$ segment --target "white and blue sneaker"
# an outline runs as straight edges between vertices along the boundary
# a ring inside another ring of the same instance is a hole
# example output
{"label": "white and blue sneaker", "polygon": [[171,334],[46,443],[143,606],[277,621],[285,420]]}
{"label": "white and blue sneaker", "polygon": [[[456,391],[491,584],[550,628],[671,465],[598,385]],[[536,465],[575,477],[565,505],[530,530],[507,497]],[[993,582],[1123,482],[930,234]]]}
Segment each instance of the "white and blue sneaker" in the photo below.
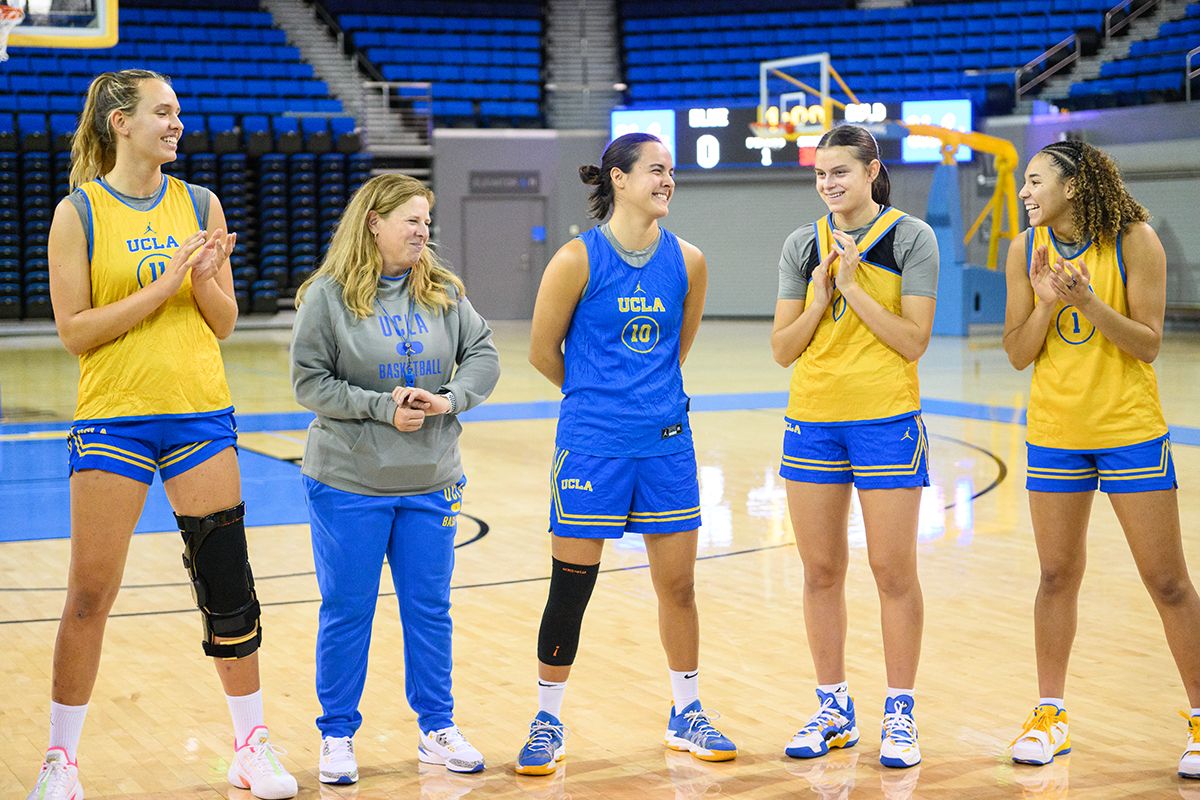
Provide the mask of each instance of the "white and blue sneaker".
{"label": "white and blue sneaker", "polygon": [[539,711],[531,723],[529,735],[516,760],[515,770],[518,774],[529,775],[547,775],[556,771],[558,763],[565,758],[565,728],[558,718],[544,711]]}
{"label": "white and blue sneaker", "polygon": [[785,748],[785,754],[790,757],[799,759],[814,758],[827,754],[830,748],[850,748],[857,744],[859,739],[853,700],[849,698],[847,708],[843,710],[838,703],[834,694],[816,690],[821,707],[794,736]]}
{"label": "white and blue sneaker", "polygon": [[691,752],[693,756],[701,760],[715,762],[730,760],[737,756],[737,747],[711,724],[709,714],[702,709],[699,699],[690,704],[679,713],[672,707],[664,739],[666,746],[674,750]]}
{"label": "white and blue sneaker", "polygon": [[917,739],[917,729],[912,712],[914,701],[912,695],[901,695],[885,700],[885,710],[881,731],[880,761],[882,765],[894,768],[908,768],[920,763],[921,757]]}
{"label": "white and blue sneaker", "polygon": [[474,773],[482,771],[485,766],[484,756],[469,743],[457,726],[452,725],[445,728],[421,733],[419,738],[418,757],[422,763],[444,765],[449,771],[459,773]]}
{"label": "white and blue sneaker", "polygon": [[354,750],[352,737],[339,737],[323,736],[319,764],[319,781],[324,784],[337,785],[349,785],[358,782],[358,769]]}

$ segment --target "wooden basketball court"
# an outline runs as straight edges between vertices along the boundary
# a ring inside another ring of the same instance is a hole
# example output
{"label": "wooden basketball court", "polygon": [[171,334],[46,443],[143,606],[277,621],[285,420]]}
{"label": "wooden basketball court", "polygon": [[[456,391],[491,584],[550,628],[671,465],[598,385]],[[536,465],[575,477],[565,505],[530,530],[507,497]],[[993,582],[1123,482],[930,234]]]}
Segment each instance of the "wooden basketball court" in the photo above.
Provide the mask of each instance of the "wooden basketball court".
{"label": "wooden basketball court", "polygon": [[[546,524],[555,391],[526,364],[527,324],[497,324],[504,374],[483,416],[464,425],[463,447],[469,482],[463,520],[454,585],[456,721],[489,759],[482,775],[458,776],[417,763],[415,719],[404,699],[400,627],[388,577],[383,580],[357,750],[362,778],[355,787],[321,787],[316,777],[319,744],[313,666],[318,599],[306,524],[275,524],[252,528],[249,536],[266,631],[262,662],[268,721],[305,798],[574,798],[690,799],[695,798],[1200,798],[1200,784],[1174,775],[1186,727],[1176,712],[1187,704],[1158,622],[1107,501],[1096,502],[1076,647],[1068,687],[1074,753],[1043,769],[1011,765],[1005,749],[1037,698],[1031,614],[1038,572],[1024,489],[1024,427],[1019,423],[1030,376],[1011,370],[996,336],[935,340],[920,367],[935,484],[925,493],[919,546],[927,625],[916,706],[924,763],[909,771],[887,770],[878,764],[878,727],[885,688],[876,598],[857,517],[852,518],[848,666],[863,736],[857,748],[805,763],[783,757],[783,745],[814,709],[813,676],[800,613],[802,567],[793,546],[778,466],[786,372],[769,360],[768,322],[706,321],[685,371],[700,466],[704,525],[696,574],[702,624],[702,698],[741,751],[735,762],[707,765],[661,745],[670,698],[644,551],[637,536],[608,545],[564,705],[568,756],[557,776],[517,777],[511,767],[536,707],[535,648],[550,563]],[[179,537],[165,524],[135,537],[81,746],[81,772],[88,798],[251,798],[224,783],[232,734],[219,683],[199,648],[200,626],[179,561]],[[25,797],[46,744],[51,655],[63,599],[69,542],[64,538],[0,542],[0,737],[0,797]],[[22,502],[38,481],[65,484],[64,422],[72,415],[77,371],[72,358],[52,339],[6,340],[0,350],[0,396],[7,425],[0,425],[0,539],[22,539],[27,522],[51,512],[50,504]],[[260,484],[245,460],[251,453],[295,471],[305,437],[287,376],[287,332],[245,332],[224,347],[241,426],[247,503],[278,485]],[[1200,564],[1200,335],[1169,333],[1157,366],[1168,421],[1173,425],[1186,549],[1193,565]],[[19,458],[44,444],[54,468],[35,473]]]}

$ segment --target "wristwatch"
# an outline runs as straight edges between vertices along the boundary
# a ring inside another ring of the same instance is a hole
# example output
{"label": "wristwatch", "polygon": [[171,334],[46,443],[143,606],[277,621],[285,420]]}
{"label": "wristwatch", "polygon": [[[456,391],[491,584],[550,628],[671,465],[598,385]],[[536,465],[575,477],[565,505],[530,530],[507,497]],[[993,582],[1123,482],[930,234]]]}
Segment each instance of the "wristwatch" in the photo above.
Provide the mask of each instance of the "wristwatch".
{"label": "wristwatch", "polygon": [[438,393],[447,398],[450,407],[448,413],[455,414],[458,412],[458,406],[457,399],[451,390],[446,390]]}

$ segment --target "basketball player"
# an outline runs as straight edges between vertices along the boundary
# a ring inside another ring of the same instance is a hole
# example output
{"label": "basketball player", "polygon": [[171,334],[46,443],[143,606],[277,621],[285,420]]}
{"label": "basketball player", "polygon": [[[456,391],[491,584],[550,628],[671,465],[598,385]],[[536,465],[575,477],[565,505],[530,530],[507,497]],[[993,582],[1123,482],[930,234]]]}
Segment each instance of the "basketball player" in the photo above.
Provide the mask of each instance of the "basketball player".
{"label": "basketball player", "polygon": [[858,488],[866,532],[868,557],[880,598],[887,685],[879,759],[886,767],[911,768],[921,760],[913,714],[915,683],[923,626],[923,603],[916,562],[917,523],[922,487],[928,486],[926,433],[920,414],[917,362],[929,343],[934,315],[939,260],[936,239],[928,224],[889,205],[890,182],[872,134],[860,127],[843,124],[822,136],[815,154],[816,189],[831,213],[792,232],[783,246],[771,347],[777,363],[794,366],[785,426],[781,475],[786,480],[789,508],[804,571],[804,618],[816,673],[819,709],[784,748],[790,758],[811,758],[857,744],[859,735],[845,672],[846,607],[845,581],[849,558],[847,529],[852,485]]}
{"label": "basketball player", "polygon": [[1115,164],[1103,151],[1077,140],[1048,144],[1029,161],[1021,194],[1031,226],[1013,241],[1007,257],[1007,303],[1004,344],[1012,365],[1020,370],[1034,363],[1027,422],[1028,475],[1026,484],[1041,570],[1034,620],[1040,700],[1012,745],[1013,761],[1044,766],[1072,748],[1063,700],[1068,661],[1076,629],[1078,594],[1085,567],[1087,526],[1096,489],[1108,494],[1144,583],[1156,606],[1191,705],[1187,746],[1177,768],[1182,777],[1200,778],[1200,600],[1189,577],[1182,548],[1174,466],[1152,366],[1161,344],[1165,307],[1166,255],[1143,207],[1127,192]]}
{"label": "basketball player", "polygon": [[655,136],[637,133],[619,137],[606,148],[599,166],[580,167],[581,180],[591,186],[590,215],[605,222],[564,245],[548,263],[535,303],[529,361],[563,392],[551,478],[552,575],[538,641],[539,707],[515,766],[518,774],[550,775],[564,756],[561,708],[566,682],[576,653],[584,611],[596,581],[605,538],[621,538],[626,531],[644,534],[652,581],[658,598],[659,628],[668,663],[674,701],[664,738],[667,746],[712,762],[735,758],[736,746],[713,727],[698,697],[699,624],[693,588],[700,511],[696,464],[680,368],[700,325],[707,283],[707,266],[702,252],[660,227],[675,188],[671,155]]}
{"label": "basketball player", "polygon": [[90,85],[72,147],[71,193],[56,209],[49,238],[52,301],[58,333],[67,349],[81,358],[78,406],[68,439],[72,527],[68,590],[55,647],[49,748],[31,800],[82,798],[75,752],[98,670],[106,619],[119,589],[130,540],[155,472],[160,473],[184,540],[184,562],[194,587],[205,630],[204,653],[213,657],[233,717],[235,753],[228,771],[229,781],[263,799],[295,796],[297,781],[278,763],[263,720],[257,653],[261,638],[260,615],[247,555],[233,410],[217,341],[232,333],[237,316],[228,257],[237,235],[226,233],[222,207],[211,191],[162,175],[161,166],[174,160],[183,129],[178,101],[167,77],[149,71],[132,69],[98,75]]}

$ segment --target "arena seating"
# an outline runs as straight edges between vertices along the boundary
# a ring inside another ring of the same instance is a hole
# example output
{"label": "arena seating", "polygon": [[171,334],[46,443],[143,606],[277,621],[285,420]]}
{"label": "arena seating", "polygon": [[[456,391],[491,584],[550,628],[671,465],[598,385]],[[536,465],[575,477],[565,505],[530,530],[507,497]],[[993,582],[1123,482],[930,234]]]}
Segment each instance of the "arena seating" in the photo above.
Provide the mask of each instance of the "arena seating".
{"label": "arena seating", "polygon": [[[217,192],[231,229],[240,234],[233,260],[237,298],[243,311],[275,312],[279,296],[287,296],[314,267],[347,196],[370,174],[370,157],[351,153],[359,148],[354,121],[343,109],[272,22],[271,16],[249,0],[221,0],[204,9],[160,8],[144,2],[121,3],[119,45],[108,50],[83,51],[30,48],[14,49],[0,72],[0,318],[50,317],[46,239],[54,206],[68,191],[70,141],[89,81],[99,72],[138,66],[169,74],[182,103],[185,132],[178,159],[164,170]],[[315,116],[291,116],[288,112],[312,112]]]}
{"label": "arena seating", "polygon": [[435,124],[504,127],[541,125],[542,27],[540,3],[463,3],[421,4],[418,17],[412,13],[386,12],[379,3],[364,3],[353,0],[325,0],[324,5],[347,36],[349,43],[389,81],[429,81],[432,85]]}
{"label": "arena seating", "polygon": [[966,2],[879,9],[811,8],[799,11],[740,12],[741,4],[708,2],[706,8],[726,7],[727,12],[684,16],[656,16],[661,5],[622,0],[623,32],[631,106],[640,107],[705,103],[752,106],[758,102],[758,61],[821,52],[831,52],[833,65],[858,95],[880,101],[917,98],[925,95],[970,97],[978,107],[995,113],[1011,111],[1013,71],[1080,28],[1099,28],[1111,0],[1000,0],[994,3]]}
{"label": "arena seating", "polygon": [[[1185,19],[1162,23],[1156,38],[1133,43],[1127,56],[1104,64],[1097,78],[1072,85],[1066,105],[1075,109],[1095,108],[1179,100],[1185,94],[1184,75],[1187,52],[1200,45],[1200,2],[1188,4]],[[1193,85],[1193,96],[1200,96],[1200,81]],[[1200,66],[1200,59],[1193,59],[1193,67]]]}

